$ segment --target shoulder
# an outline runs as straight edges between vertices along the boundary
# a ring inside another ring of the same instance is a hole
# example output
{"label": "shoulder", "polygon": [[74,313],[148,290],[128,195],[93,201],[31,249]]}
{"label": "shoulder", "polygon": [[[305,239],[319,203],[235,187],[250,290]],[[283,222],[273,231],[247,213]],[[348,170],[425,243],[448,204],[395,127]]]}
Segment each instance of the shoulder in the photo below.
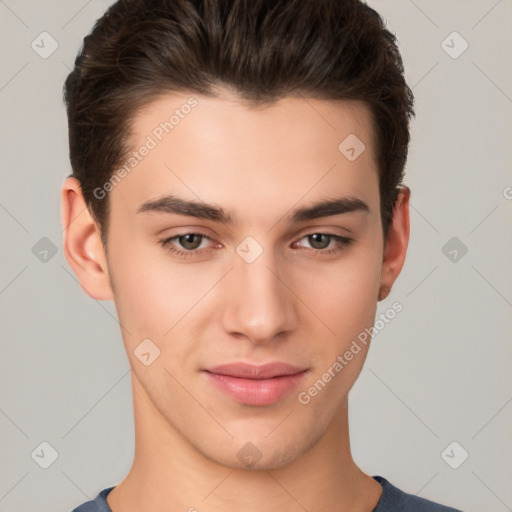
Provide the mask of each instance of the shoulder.
{"label": "shoulder", "polygon": [[376,507],[373,512],[462,512],[460,510],[439,504],[431,501],[405,492],[392,485],[391,483],[381,476],[372,477],[382,485],[382,495]]}
{"label": "shoulder", "polygon": [[98,494],[94,500],[88,501],[75,508],[70,512],[112,512],[108,505],[106,500],[108,493],[115,487],[111,487],[104,489]]}

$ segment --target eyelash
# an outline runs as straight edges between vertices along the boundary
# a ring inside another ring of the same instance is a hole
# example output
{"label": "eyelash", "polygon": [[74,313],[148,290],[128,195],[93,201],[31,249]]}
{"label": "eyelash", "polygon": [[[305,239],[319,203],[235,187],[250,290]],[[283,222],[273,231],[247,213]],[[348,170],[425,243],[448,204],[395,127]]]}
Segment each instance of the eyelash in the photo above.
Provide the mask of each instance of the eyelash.
{"label": "eyelash", "polygon": [[[342,252],[347,247],[355,241],[353,239],[329,233],[319,232],[312,232],[303,236],[300,240],[316,234],[323,235],[329,237],[329,241],[334,240],[337,244],[335,248],[327,249],[310,249],[315,255],[319,254],[323,256]],[[187,235],[195,235],[201,237],[201,242],[206,239],[211,240],[211,238],[205,234],[193,232],[189,232],[181,234],[161,240],[159,243],[171,253],[185,258],[192,257],[210,249],[179,250],[170,245],[171,241]]]}

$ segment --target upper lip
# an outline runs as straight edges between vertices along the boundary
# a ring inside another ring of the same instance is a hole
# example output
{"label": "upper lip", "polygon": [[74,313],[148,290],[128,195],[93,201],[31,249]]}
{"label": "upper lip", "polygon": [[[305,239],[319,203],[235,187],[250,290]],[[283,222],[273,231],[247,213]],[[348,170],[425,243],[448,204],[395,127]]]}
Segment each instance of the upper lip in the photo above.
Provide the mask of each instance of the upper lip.
{"label": "upper lip", "polygon": [[306,368],[301,368],[282,362],[276,362],[260,365],[256,365],[239,362],[220,365],[207,369],[208,372],[220,375],[224,375],[234,377],[252,379],[266,379],[281,376],[286,376],[298,374],[306,370]]}

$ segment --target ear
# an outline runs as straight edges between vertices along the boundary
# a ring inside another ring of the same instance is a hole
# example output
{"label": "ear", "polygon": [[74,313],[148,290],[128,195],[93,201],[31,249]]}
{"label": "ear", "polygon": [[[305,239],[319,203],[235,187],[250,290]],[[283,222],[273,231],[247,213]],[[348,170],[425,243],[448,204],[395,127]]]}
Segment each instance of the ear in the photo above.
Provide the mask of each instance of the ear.
{"label": "ear", "polygon": [[83,290],[92,298],[98,300],[113,300],[113,294],[110,283],[106,255],[101,240],[99,228],[89,212],[84,199],[79,181],[73,177],[66,177],[61,189],[61,221],[64,232],[63,239],[63,248],[66,259],[76,275]]}
{"label": "ear", "polygon": [[409,207],[410,191],[409,187],[402,186],[396,201],[393,214],[393,218],[388,230],[381,273],[381,280],[378,301],[383,300],[389,295],[390,291],[403,266],[405,259],[409,238],[410,227],[409,218]]}

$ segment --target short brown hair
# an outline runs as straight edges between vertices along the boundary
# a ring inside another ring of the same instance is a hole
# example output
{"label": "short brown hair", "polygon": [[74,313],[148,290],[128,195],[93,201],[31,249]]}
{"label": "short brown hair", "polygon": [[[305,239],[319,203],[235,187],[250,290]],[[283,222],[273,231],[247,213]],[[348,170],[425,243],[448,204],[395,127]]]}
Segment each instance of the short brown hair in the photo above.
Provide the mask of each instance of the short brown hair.
{"label": "short brown hair", "polygon": [[97,198],[93,191],[105,184],[129,152],[128,142],[131,121],[141,108],[162,94],[174,92],[189,92],[215,96],[215,88],[225,86],[253,104],[269,103],[291,94],[330,100],[362,100],[370,106],[373,115],[376,152],[378,160],[382,226],[386,235],[403,177],[410,137],[409,122],[414,113],[412,92],[405,82],[403,64],[394,35],[387,30],[380,15],[360,0],[119,0],[108,9],[85,38],[76,59],[74,69],[67,78],[64,87],[64,98],[68,113],[70,159],[74,176],[79,180],[85,200],[101,230],[103,244],[106,248],[109,200]]}

